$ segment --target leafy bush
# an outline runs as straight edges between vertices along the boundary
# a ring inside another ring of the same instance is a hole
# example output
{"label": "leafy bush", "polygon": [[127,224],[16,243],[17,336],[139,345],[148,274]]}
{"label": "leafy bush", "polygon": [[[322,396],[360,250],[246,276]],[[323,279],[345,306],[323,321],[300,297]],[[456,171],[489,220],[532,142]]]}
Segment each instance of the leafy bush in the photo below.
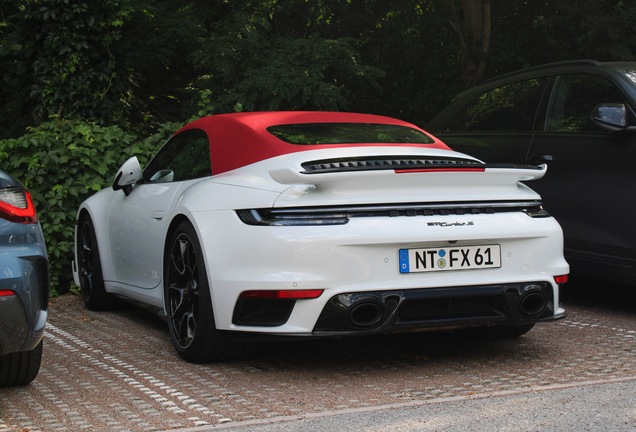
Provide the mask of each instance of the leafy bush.
{"label": "leafy bush", "polygon": [[50,279],[51,295],[58,295],[68,291],[78,291],[72,281],[71,262],[73,258],[75,218],[78,207],[89,196],[105,187],[109,187],[115,174],[123,162],[135,154],[143,166],[151,155],[181,124],[163,124],[156,134],[142,141],[136,135],[126,132],[117,126],[104,127],[79,120],[52,120],[34,128],[29,128],[26,134],[16,139],[0,140],[0,167],[24,183],[32,195],[44,233],[50,264]]}

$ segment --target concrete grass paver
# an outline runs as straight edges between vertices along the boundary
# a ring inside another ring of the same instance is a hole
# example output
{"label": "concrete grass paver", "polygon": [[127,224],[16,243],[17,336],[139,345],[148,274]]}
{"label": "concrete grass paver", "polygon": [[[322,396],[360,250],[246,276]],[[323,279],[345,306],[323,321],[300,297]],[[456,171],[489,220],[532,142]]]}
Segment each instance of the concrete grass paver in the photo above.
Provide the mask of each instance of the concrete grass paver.
{"label": "concrete grass paver", "polygon": [[250,359],[232,362],[190,365],[179,358],[172,347],[166,324],[153,315],[125,304],[115,310],[97,313],[85,310],[78,296],[67,295],[52,300],[46,335],[43,364],[37,379],[29,386],[2,390],[0,394],[0,432],[46,431],[159,431],[183,428],[194,428],[288,417],[299,417],[351,410],[375,409],[397,404],[422,403],[555,388],[565,385],[583,385],[591,382],[629,379],[636,376],[636,322],[631,314],[583,305],[566,305],[569,315],[566,320],[538,325],[522,338],[486,342],[461,340],[451,332],[423,333],[295,342],[264,343]]}

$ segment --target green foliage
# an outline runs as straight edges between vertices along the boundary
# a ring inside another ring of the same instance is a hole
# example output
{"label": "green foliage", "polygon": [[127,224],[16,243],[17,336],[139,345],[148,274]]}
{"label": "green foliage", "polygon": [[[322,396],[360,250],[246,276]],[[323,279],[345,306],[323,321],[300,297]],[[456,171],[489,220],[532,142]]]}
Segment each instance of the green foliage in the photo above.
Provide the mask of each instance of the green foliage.
{"label": "green foliage", "polygon": [[195,84],[200,88],[210,90],[217,112],[289,110],[319,110],[332,111],[348,109],[357,93],[377,91],[379,87],[377,81],[383,74],[381,70],[363,63],[359,51],[359,41],[351,37],[328,38],[315,33],[298,36],[295,28],[284,30],[276,25],[277,16],[288,14],[303,3],[281,4],[274,2],[256,2],[250,6],[240,1],[239,6],[228,7],[223,20],[216,23],[212,26],[208,37],[192,60],[204,73]]}
{"label": "green foliage", "polygon": [[[26,183],[34,195],[46,236],[52,264],[52,283],[55,290],[65,290],[69,280],[74,214],[81,200],[109,184],[119,165],[130,155],[148,156],[187,119],[218,113],[264,110],[343,110],[387,115],[424,125],[464,89],[458,39],[450,23],[453,13],[448,0],[226,0],[220,1],[192,0],[0,0],[0,166]],[[530,66],[561,60],[592,58],[603,61],[636,59],[636,5],[622,0],[582,0],[574,3],[557,0],[511,0],[492,3],[491,46],[485,78]],[[50,113],[62,118],[82,120],[48,121]],[[452,0],[460,12],[469,2]]]}
{"label": "green foliage", "polygon": [[157,134],[142,141],[132,134],[125,132],[117,126],[105,127],[78,120],[54,120],[44,123],[36,128],[30,128],[28,133],[19,138],[0,141],[0,166],[11,175],[23,182],[32,195],[44,234],[50,262],[51,290],[52,295],[60,294],[68,290],[72,280],[71,261],[73,257],[75,217],[80,203],[94,193],[111,185],[112,179],[122,163],[135,154],[144,164],[149,156],[173,132],[174,126],[165,124]]}
{"label": "green foliage", "polygon": [[[123,27],[130,18],[132,11],[129,0],[94,0],[86,2],[75,0],[33,0],[11,1],[3,0],[11,5],[20,4],[6,24],[10,30],[0,45],[0,57],[7,65],[4,79],[29,90],[26,104],[31,107],[32,123],[47,119],[48,115],[55,114],[65,118],[79,118],[99,124],[121,122],[131,107],[133,73],[123,62],[126,50],[123,39]],[[4,112],[9,117],[19,115],[14,111]]]}
{"label": "green foliage", "polygon": [[525,0],[510,0],[493,7],[493,35],[489,71],[489,76],[494,76],[527,67],[565,60],[590,59],[601,61],[636,61],[636,3],[619,0],[581,0],[574,2],[564,2],[560,0],[543,0],[530,2]]}

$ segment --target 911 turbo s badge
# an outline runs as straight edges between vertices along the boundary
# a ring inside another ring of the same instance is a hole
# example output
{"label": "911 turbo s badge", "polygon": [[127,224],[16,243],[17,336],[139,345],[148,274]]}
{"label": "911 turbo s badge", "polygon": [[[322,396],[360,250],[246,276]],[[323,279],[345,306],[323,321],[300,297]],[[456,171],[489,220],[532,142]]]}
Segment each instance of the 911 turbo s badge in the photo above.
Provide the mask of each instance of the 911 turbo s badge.
{"label": "911 turbo s badge", "polygon": [[444,222],[428,222],[428,226],[437,226],[441,227],[458,226],[473,226],[474,222],[472,221],[468,221],[470,222],[456,222],[452,223]]}

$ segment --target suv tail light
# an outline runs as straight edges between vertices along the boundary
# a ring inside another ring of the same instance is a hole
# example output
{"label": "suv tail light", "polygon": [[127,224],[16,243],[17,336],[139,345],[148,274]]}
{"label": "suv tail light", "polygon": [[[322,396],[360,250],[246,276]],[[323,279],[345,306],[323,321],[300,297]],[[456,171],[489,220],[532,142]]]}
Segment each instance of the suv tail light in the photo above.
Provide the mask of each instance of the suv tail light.
{"label": "suv tail light", "polygon": [[22,187],[11,187],[9,188],[0,189],[0,218],[8,220],[12,222],[25,223],[35,223],[39,221],[30,194]]}

